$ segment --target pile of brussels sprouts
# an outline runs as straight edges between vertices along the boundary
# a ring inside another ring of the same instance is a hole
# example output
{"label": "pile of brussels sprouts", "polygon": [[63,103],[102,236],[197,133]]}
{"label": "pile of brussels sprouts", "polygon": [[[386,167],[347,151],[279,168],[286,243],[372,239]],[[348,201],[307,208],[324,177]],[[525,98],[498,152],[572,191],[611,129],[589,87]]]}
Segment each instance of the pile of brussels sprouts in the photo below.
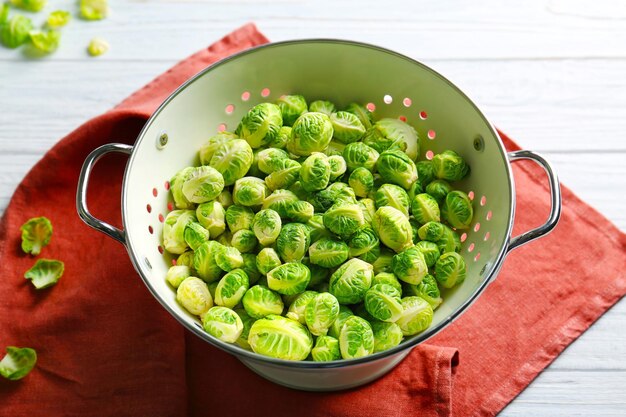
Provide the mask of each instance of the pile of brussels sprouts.
{"label": "pile of brussels sprouts", "polygon": [[466,193],[454,189],[450,182],[466,177],[470,167],[452,150],[418,162],[419,142],[415,129],[401,120],[387,118],[374,122],[371,112],[361,105],[351,104],[341,112],[330,101],[315,101],[308,104],[302,96],[289,94],[272,103],[256,104],[243,118],[234,133],[222,132],[210,138],[199,150],[199,166],[184,167],[170,181],[171,196],[176,208],[166,216],[163,231],[164,249],[178,257],[165,279],[177,292],[177,300],[189,313],[199,316],[206,331],[217,338],[263,355],[281,359],[325,361],[357,358],[395,347],[407,336],[418,334],[430,326],[434,310],[441,304],[440,287],[451,288],[466,279],[466,265],[459,253],[461,243],[455,229],[469,229],[473,214],[472,204]]}

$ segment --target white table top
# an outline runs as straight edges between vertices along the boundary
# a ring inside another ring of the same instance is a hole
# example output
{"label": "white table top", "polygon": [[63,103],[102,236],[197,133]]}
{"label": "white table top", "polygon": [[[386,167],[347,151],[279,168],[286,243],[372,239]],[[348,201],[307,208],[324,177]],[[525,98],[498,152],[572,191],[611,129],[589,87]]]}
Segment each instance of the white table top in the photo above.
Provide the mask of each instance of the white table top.
{"label": "white table top", "polygon": [[[18,182],[47,149],[79,124],[103,112],[179,60],[204,47],[244,23],[252,20],[272,40],[314,37],[342,38],[374,43],[414,57],[446,75],[476,101],[491,120],[525,147],[545,154],[555,166],[563,182],[624,230],[626,225],[626,3],[616,0],[530,0],[515,3],[494,0],[388,1],[277,0],[271,3],[258,0],[166,0],[142,2],[110,0],[112,14],[106,21],[86,22],[75,19],[63,31],[62,47],[49,58],[34,60],[25,58],[21,52],[0,48],[0,213],[5,208]],[[502,416],[626,416],[626,301],[619,302],[548,367],[530,386],[503,411]],[[85,47],[93,36],[105,37],[113,47],[108,54],[95,59],[86,56]],[[46,11],[64,8],[75,12],[76,6],[72,0],[52,0]],[[40,23],[46,16],[42,12],[33,18]]]}

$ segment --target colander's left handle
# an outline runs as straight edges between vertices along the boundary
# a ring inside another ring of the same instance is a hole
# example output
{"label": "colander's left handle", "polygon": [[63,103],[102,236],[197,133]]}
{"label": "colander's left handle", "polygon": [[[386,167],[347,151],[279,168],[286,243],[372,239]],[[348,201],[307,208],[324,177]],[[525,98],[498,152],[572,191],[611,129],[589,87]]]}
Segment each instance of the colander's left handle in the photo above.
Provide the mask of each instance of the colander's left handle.
{"label": "colander's left handle", "polygon": [[84,162],[79,176],[76,199],[76,205],[79,216],[89,226],[109,236],[125,245],[125,232],[105,222],[94,217],[89,211],[87,205],[87,189],[90,175],[94,166],[100,158],[109,153],[115,152],[130,155],[132,151],[133,147],[129,145],[117,143],[112,143],[101,146],[90,153]]}

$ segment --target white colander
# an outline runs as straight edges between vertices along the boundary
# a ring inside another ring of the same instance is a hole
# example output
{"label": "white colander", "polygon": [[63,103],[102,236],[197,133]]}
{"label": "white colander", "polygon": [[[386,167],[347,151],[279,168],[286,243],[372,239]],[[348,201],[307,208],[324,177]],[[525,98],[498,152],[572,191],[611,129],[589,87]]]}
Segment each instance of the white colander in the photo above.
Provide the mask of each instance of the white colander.
{"label": "white colander", "polygon": [[[383,375],[405,357],[413,347],[431,337],[460,315],[477,298],[496,275],[508,251],[553,230],[562,210],[558,179],[544,158],[530,151],[506,152],[498,134],[476,106],[452,83],[423,64],[392,51],[361,43],[333,40],[301,40],[271,44],[251,49],[216,63],[189,80],[166,100],[148,121],[133,146],[111,143],[96,149],[87,157],[80,175],[77,196],[77,208],[80,216],[87,224],[124,244],[136,269],[153,295],[186,328],[204,340],[237,356],[244,364],[268,379],[290,387],[309,390],[337,390],[361,385]],[[405,120],[419,131],[421,158],[431,158],[434,153],[453,148],[471,165],[471,174],[457,186],[467,191],[474,204],[474,219],[470,229],[460,237],[463,242],[461,253],[468,266],[467,278],[462,284],[443,293],[444,303],[436,310],[431,327],[422,333],[409,338],[395,348],[359,359],[328,362],[298,362],[279,360],[249,352],[235,345],[222,342],[204,332],[198,319],[185,311],[175,300],[175,292],[166,283],[165,276],[172,258],[163,251],[161,237],[164,218],[172,208],[167,181],[181,168],[196,163],[197,150],[212,135],[221,130],[232,130],[249,108],[263,101],[274,101],[282,94],[302,93],[308,100],[329,99],[341,108],[352,102],[366,103],[377,118],[392,117]],[[551,191],[551,209],[549,220],[542,226],[512,239],[515,199],[514,184],[510,163],[519,159],[532,159],[546,169]],[[111,151],[130,154],[123,181],[122,198],[123,231],[91,216],[86,205],[87,186],[91,170],[98,159]]]}

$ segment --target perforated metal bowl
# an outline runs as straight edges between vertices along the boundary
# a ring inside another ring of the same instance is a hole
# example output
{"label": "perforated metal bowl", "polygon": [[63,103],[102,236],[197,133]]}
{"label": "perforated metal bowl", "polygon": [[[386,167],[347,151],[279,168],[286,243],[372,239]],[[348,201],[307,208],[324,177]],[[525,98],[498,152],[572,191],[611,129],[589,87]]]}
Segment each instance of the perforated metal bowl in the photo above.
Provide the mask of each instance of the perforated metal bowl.
{"label": "perforated metal bowl", "polygon": [[[202,339],[238,357],[244,364],[268,379],[283,385],[306,390],[337,390],[361,385],[385,374],[407,355],[413,347],[434,335],[465,311],[495,277],[509,251],[549,232],[557,224],[561,208],[560,188],[555,174],[545,159],[531,151],[506,152],[496,131],[476,106],[456,86],[439,74],[421,63],[392,51],[361,43],[335,40],[301,40],[270,44],[245,51],[212,65],[181,86],[162,104],[148,121],[133,146],[112,143],[94,150],[86,159],[79,179],[77,206],[80,217],[89,225],[124,244],[137,271],[153,295],[185,327]],[[309,101],[322,98],[333,101],[340,108],[351,102],[367,103],[377,118],[397,117],[410,123],[419,133],[422,158],[451,148],[462,155],[472,168],[470,175],[458,185],[468,192],[474,203],[474,224],[462,237],[463,245],[461,253],[468,265],[468,275],[464,283],[443,293],[444,303],[436,310],[431,327],[422,333],[407,339],[395,348],[363,358],[322,363],[285,361],[262,356],[216,339],[205,332],[197,318],[187,313],[175,300],[175,293],[164,280],[172,258],[163,252],[161,239],[163,219],[172,208],[168,195],[168,179],[181,168],[194,163],[198,150],[208,137],[220,130],[233,130],[246,111],[255,104],[291,93],[303,94]],[[514,183],[510,163],[520,159],[531,159],[545,168],[551,191],[551,212],[545,225],[514,238],[511,237],[515,207]],[[91,216],[87,208],[86,197],[90,171],[100,157],[112,151],[130,155],[123,182],[122,199],[123,231]]]}

